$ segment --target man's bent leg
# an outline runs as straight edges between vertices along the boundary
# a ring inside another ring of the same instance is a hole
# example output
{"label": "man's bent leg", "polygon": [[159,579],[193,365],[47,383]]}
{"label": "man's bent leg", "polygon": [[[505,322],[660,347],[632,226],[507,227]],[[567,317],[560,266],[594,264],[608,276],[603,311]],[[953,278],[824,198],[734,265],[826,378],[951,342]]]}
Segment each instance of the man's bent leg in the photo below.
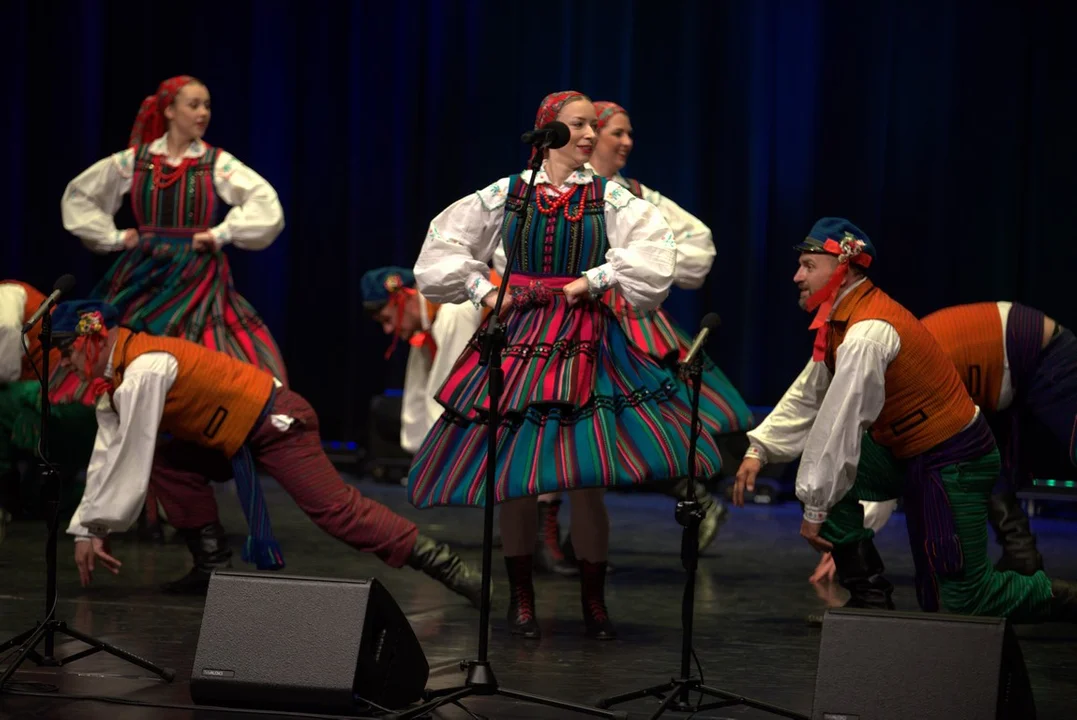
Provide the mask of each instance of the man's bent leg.
{"label": "man's bent leg", "polygon": [[832,554],[839,583],[850,592],[850,599],[845,606],[884,609],[895,609],[892,600],[893,585],[883,577],[885,566],[873,542],[874,532],[870,527],[865,527],[864,509],[859,500],[883,501],[893,499],[900,494],[902,475],[898,464],[886,449],[877,445],[866,432],[862,439],[862,449],[855,486],[830,511],[820,533],[823,538],[834,544]]}
{"label": "man's bent leg", "polygon": [[184,540],[193,557],[193,568],[185,577],[163,585],[163,591],[175,594],[205,595],[213,569],[230,569],[232,554],[224,528],[219,521],[218,508],[211,481],[224,482],[232,477],[231,464],[219,452],[173,438],[158,440],[151,472],[150,485],[173,526]]}
{"label": "man's bent leg", "polygon": [[942,470],[943,483],[950,502],[963,557],[963,570],[958,577],[937,576],[941,603],[948,611],[960,614],[1005,617],[1015,622],[1037,622],[1050,619],[1052,590],[1050,579],[1041,571],[1025,576],[1013,571],[1000,572],[989,563],[987,522],[988,499],[999,474],[999,453],[995,450],[980,458],[949,466]]}
{"label": "man's bent leg", "polygon": [[251,437],[249,445],[258,467],[276,479],[302,510],[325,532],[359,550],[374,553],[391,567],[398,568],[407,564],[426,573],[478,605],[481,590],[479,576],[445,545],[420,534],[416,525],[380,503],[365,497],[354,487],[345,483],[322,449],[317,415],[306,400],[292,391],[282,390],[274,401],[273,414],[293,418],[292,426],[285,430],[278,428],[271,417],[266,419]]}

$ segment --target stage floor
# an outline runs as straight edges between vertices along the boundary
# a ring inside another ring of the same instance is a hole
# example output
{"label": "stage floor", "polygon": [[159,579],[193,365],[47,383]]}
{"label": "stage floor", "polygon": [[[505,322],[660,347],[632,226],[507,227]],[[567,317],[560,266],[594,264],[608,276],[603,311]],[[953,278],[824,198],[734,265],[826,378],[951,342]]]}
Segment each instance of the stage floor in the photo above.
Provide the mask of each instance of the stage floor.
{"label": "stage floor", "polygon": [[[540,642],[511,639],[505,631],[505,566],[495,549],[491,659],[502,686],[583,702],[668,680],[679,672],[680,606],[684,576],[679,560],[680,528],[673,519],[673,501],[661,495],[609,494],[614,571],[606,597],[621,637],[613,642],[595,642],[583,637],[577,580],[543,576],[537,579],[538,611],[544,635]],[[806,582],[818,557],[800,537],[797,504],[735,510],[701,563],[698,582],[695,645],[707,684],[804,713],[811,714],[820,631],[807,626],[804,616],[825,606],[821,593]],[[28,661],[15,676],[17,683],[43,683],[41,690],[167,704],[190,705],[188,685],[202,614],[202,600],[169,597],[155,592],[157,584],[184,574],[190,557],[176,542],[156,547],[118,536],[113,552],[125,563],[119,578],[99,570],[92,588],[80,589],[68,537],[61,538],[58,616],[73,627],[178,671],[172,685],[102,653],[57,670],[37,668]],[[380,579],[409,617],[431,665],[430,688],[460,683],[459,660],[475,657],[477,614],[465,601],[413,569],[390,570],[374,557],[356,553],[320,532],[272,482],[268,484],[274,528],[286,552],[289,574]],[[43,614],[44,532],[41,524],[13,524],[0,552],[0,641],[32,625]],[[1077,627],[1055,624],[1018,629],[1041,719],[1070,717],[1077,694]],[[83,700],[2,695],[0,718],[75,720],[187,719],[272,717],[191,709],[158,709]],[[480,561],[481,510],[436,509],[420,512],[408,505],[402,488],[363,482],[359,488],[420,523],[426,533],[451,542],[476,564]],[[915,610],[911,560],[902,515],[896,515],[879,540],[900,609]],[[1050,570],[1063,577],[1077,578],[1077,524],[1037,517],[1033,522]],[[582,716],[494,698],[474,698],[465,703],[474,714],[494,718],[558,718]],[[223,520],[238,542],[245,526],[230,484],[220,487]],[[742,707],[698,713],[695,719],[776,717]],[[647,717],[657,702],[645,700],[621,706],[633,717]],[[467,718],[461,709],[449,707],[437,717]],[[85,646],[74,642],[57,649],[62,656]],[[871,661],[871,638],[864,638],[865,661]]]}

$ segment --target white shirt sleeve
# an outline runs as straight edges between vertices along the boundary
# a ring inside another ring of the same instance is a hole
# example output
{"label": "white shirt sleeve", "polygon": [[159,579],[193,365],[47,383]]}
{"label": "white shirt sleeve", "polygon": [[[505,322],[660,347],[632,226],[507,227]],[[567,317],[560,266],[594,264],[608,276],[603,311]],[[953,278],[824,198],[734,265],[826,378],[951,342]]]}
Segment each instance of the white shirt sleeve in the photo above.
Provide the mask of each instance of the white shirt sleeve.
{"label": "white shirt sleeve", "polygon": [[110,532],[123,532],[130,528],[137,519],[146,495],[158,432],[167,394],[177,376],[178,364],[172,355],[161,352],[150,352],[141,355],[131,362],[112,398],[115,411],[108,405],[107,395],[97,407],[98,432],[88,468],[84,494],[68,528],[68,533],[77,536],[105,536]]}
{"label": "white shirt sleeve", "polygon": [[677,287],[690,290],[701,288],[712,267],[716,252],[711,230],[707,225],[673,201],[641,183],[640,188],[643,198],[655,206],[672,230],[677,249],[676,268],[673,282]]}
{"label": "white shirt sleeve", "polygon": [[746,456],[758,458],[763,465],[769,462],[789,462],[800,456],[804,449],[807,439],[831,380],[831,375],[824,362],[809,361],[775,407],[759,425],[747,433],[750,443]]}
{"label": "white shirt sleeve", "polygon": [[499,243],[509,178],[503,178],[487,187],[455,202],[436,216],[431,222],[414,269],[418,291],[432,301],[443,304],[459,303],[469,299],[478,308],[486,294],[497,288],[489,281],[489,264]]}
{"label": "white shirt sleeve", "polygon": [[100,254],[123,249],[122,231],[117,229],[113,218],[121,205],[123,196],[131,190],[134,165],[134,148],[129,148],[95,163],[69,182],[61,201],[61,214],[64,228],[81,239],[83,243],[89,250]]}
{"label": "white shirt sleeve", "polygon": [[230,242],[240,248],[248,250],[261,250],[267,248],[279,235],[285,226],[283,209],[275,190],[265,179],[226,151],[219,150],[214,169],[214,186],[221,199],[232,206],[221,223],[209,231],[220,245]]}
{"label": "white shirt sleeve", "polygon": [[26,290],[20,285],[9,283],[0,284],[0,384],[16,382],[21,378],[24,351],[22,341],[22,328],[27,298]]}
{"label": "white shirt sleeve", "polygon": [[805,505],[804,518],[818,524],[825,520],[829,511],[855,484],[863,433],[878,417],[883,408],[886,396],[885,372],[900,350],[900,338],[893,326],[881,320],[866,320],[851,325],[836,353],[834,375],[808,436],[796,480],[796,495]]}
{"label": "white shirt sleeve", "polygon": [[605,214],[607,236],[610,246],[606,254],[606,262],[585,272],[591,291],[597,295],[616,285],[620,290],[628,303],[642,310],[656,309],[668,296],[676,268],[676,246],[671,229],[657,209],[652,204],[635,196],[620,184],[610,180],[605,187]]}

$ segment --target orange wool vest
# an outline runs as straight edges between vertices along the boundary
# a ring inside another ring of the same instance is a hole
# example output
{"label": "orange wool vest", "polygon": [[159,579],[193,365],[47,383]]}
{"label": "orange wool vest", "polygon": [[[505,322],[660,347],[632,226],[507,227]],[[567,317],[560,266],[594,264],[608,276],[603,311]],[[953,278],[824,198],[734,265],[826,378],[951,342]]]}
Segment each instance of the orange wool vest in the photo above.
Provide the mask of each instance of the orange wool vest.
{"label": "orange wool vest", "polygon": [[955,368],[934,338],[913,315],[866,279],[844,298],[833,312],[828,327],[828,342],[824,362],[834,372],[837,351],[849,327],[858,322],[871,319],[883,320],[894,327],[900,338],[901,348],[885,372],[885,404],[879,416],[870,428],[872,438],[879,444],[889,448],[897,458],[909,458],[920,454],[952,437],[971,421],[975,413],[975,405],[962,384]]}
{"label": "orange wool vest", "polygon": [[[37,376],[31,363],[31,357],[40,371],[41,367],[41,348],[40,341],[41,323],[39,322],[26,334],[26,344],[29,349],[29,355],[23,352],[20,380],[36,380]],[[46,295],[27,283],[15,280],[2,280],[0,284],[8,284],[17,285],[23,288],[27,296],[23,314],[23,323],[28,322],[30,318],[46,298]],[[60,353],[54,347],[49,356],[49,364],[50,372],[60,365]]]}
{"label": "orange wool vest", "polygon": [[120,328],[114,355],[114,384],[117,388],[122,381],[124,371],[136,357],[149,352],[166,352],[177,359],[178,375],[167,395],[160,430],[182,439],[219,450],[229,458],[233,457],[246,440],[270,397],[274,386],[274,379],[268,372],[224,354],[182,339],[152,336]]}
{"label": "orange wool vest", "polygon": [[1005,340],[998,305],[992,302],[958,306],[944,309],[924,317],[921,322],[949,356],[973,400],[986,412],[993,412],[997,410],[1005,367]]}

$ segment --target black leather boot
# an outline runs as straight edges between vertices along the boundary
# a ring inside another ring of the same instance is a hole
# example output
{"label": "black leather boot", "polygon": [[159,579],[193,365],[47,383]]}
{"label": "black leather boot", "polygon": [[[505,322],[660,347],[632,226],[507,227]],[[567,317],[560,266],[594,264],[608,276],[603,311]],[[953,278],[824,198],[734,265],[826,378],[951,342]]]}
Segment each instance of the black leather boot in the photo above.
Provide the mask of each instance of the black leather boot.
{"label": "black leather boot", "polygon": [[1026,576],[1030,576],[1043,569],[1043,559],[1036,546],[1036,538],[1031,532],[1029,519],[1013,492],[992,494],[989,504],[988,520],[996,535],[996,539],[1003,549],[1002,558],[994,565],[998,571],[1014,571]]}
{"label": "black leather boot", "polygon": [[579,570],[575,563],[567,560],[562,549],[560,535],[560,529],[558,516],[562,502],[559,498],[551,502],[538,501],[538,532],[534,554],[534,561],[535,569],[541,572],[554,573],[564,576],[573,576],[578,574]]}
{"label": "black leather boot", "polygon": [[477,609],[481,602],[481,588],[482,582],[481,573],[466,563],[445,543],[436,541],[419,533],[416,538],[415,544],[407,562],[410,567],[421,571],[440,582],[453,591],[467,598]]}
{"label": "black leather boot", "polygon": [[1054,579],[1051,583],[1052,595],[1050,621],[1077,623],[1077,583],[1069,581]]}
{"label": "black leather boot", "polygon": [[610,619],[604,598],[606,575],[606,562],[594,563],[584,560],[579,561],[581,584],[581,600],[586,633],[589,637],[601,640],[611,640],[617,637],[616,631]]}
{"label": "black leather boot", "polygon": [[184,539],[193,557],[194,566],[188,574],[182,578],[162,586],[163,591],[171,594],[194,595],[206,595],[211,575],[214,570],[231,568],[232,551],[229,547],[225,530],[221,524],[217,522],[197,529],[182,529],[177,531]]}
{"label": "black leather boot", "polygon": [[835,545],[832,554],[835,562],[837,578],[840,585],[849,591],[851,596],[845,607],[894,610],[895,606],[891,598],[894,586],[881,574],[886,570],[871,538],[854,544]]}
{"label": "black leather boot", "polygon": [[[837,582],[851,594],[844,607],[889,610],[896,609],[892,599],[893,586],[882,574],[885,570],[884,564],[871,539],[835,546],[831,553],[835,563]],[[809,625],[822,625],[822,614],[812,614],[808,616]]]}
{"label": "black leather boot", "polygon": [[[728,518],[728,508],[712,496],[703,483],[695,480],[695,490],[696,500],[701,509],[705,511],[705,515],[700,525],[698,546],[701,553],[710,545],[717,535],[720,527]],[[687,501],[687,478],[671,485],[667,491],[668,495],[680,501]]]}
{"label": "black leather boot", "polygon": [[509,580],[509,605],[507,615],[508,624],[512,634],[529,638],[536,639],[541,636],[535,613],[535,593],[533,583],[533,555],[504,557]]}

